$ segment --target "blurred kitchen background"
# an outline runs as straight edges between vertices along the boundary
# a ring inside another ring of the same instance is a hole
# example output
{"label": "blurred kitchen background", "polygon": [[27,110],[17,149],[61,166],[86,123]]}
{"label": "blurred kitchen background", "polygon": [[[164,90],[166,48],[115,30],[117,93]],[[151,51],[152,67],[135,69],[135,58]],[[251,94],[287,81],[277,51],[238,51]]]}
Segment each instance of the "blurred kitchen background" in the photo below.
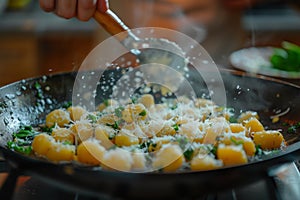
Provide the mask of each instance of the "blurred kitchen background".
{"label": "blurred kitchen background", "polygon": [[[229,5],[229,0],[111,0],[111,7],[128,26],[133,27],[156,26],[174,29],[185,33],[201,43],[220,67],[231,67],[228,63],[228,54],[243,47],[256,46],[279,46],[284,40],[300,44],[300,11],[299,0],[253,0],[257,2],[250,5],[250,0],[241,0],[239,2],[249,1],[249,6]],[[51,13],[46,13],[40,10],[38,0],[0,0],[0,86],[22,79],[53,73],[76,70],[89,52],[102,41],[109,36],[93,19],[87,22],[81,22],[76,19],[62,19]],[[238,3],[239,0],[232,0]]]}

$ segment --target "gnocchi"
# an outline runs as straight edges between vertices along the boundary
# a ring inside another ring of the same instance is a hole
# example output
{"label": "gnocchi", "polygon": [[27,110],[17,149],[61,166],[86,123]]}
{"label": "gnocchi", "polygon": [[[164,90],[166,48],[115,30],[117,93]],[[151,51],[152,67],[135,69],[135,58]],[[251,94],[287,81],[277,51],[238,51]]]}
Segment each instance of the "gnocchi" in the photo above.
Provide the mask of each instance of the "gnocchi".
{"label": "gnocchi", "polygon": [[36,134],[31,143],[32,151],[35,155],[54,162],[73,161],[84,165],[99,166],[106,170],[133,171],[141,172],[148,171],[158,171],[171,172],[181,170],[212,170],[227,166],[239,165],[251,162],[256,155],[259,148],[264,151],[277,150],[285,146],[285,142],[281,133],[276,130],[266,130],[256,112],[248,111],[241,113],[234,122],[231,121],[233,116],[230,109],[220,107],[210,100],[200,98],[192,100],[185,97],[181,97],[156,104],[152,95],[146,94],[141,96],[135,101],[124,101],[109,100],[102,103],[98,106],[96,111],[91,112],[79,106],[72,106],[66,109],[61,108],[52,111],[46,116],[45,125],[48,131],[41,131]]}

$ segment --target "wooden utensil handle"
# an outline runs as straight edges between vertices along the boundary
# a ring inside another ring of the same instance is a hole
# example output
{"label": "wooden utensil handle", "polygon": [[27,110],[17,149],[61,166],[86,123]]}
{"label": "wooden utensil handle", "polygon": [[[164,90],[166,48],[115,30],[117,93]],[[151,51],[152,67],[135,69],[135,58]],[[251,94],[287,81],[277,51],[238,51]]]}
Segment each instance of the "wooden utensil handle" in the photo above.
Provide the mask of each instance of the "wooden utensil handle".
{"label": "wooden utensil handle", "polygon": [[[122,21],[114,12],[108,9],[106,12],[102,12],[96,11],[94,15],[94,19],[109,33],[114,36],[120,41],[122,42],[126,37],[130,37],[135,40],[139,40],[137,36],[134,35],[131,31]],[[124,34],[119,34],[122,33]]]}
{"label": "wooden utensil handle", "polygon": [[96,11],[94,15],[94,19],[107,31],[112,35],[113,35],[129,30],[129,29],[119,18],[115,13],[110,10],[105,11],[107,12],[102,12]]}

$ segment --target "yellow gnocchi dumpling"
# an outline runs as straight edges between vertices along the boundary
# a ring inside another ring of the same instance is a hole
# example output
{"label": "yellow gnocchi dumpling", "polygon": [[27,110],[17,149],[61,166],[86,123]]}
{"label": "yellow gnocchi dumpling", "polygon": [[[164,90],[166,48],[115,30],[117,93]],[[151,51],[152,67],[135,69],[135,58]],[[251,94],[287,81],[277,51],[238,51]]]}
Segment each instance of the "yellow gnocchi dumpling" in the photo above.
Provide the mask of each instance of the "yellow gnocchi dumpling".
{"label": "yellow gnocchi dumpling", "polygon": [[97,121],[98,124],[104,124],[104,125],[108,124],[112,125],[115,124],[115,123],[118,119],[118,117],[113,114],[109,114],[105,115],[99,118]]}
{"label": "yellow gnocchi dumpling", "polygon": [[248,132],[248,133],[259,132],[264,130],[264,128],[260,121],[256,118],[250,118],[250,119],[246,121],[244,127],[245,125],[245,127]]}
{"label": "yellow gnocchi dumpling", "polygon": [[105,151],[106,151],[104,147],[100,145],[98,141],[96,140],[91,139],[89,140],[83,141],[82,143],[78,145],[77,150],[77,158],[79,162],[92,165],[100,165],[101,161],[102,162]]}
{"label": "yellow gnocchi dumpling", "polygon": [[211,106],[215,105],[214,102],[208,99],[201,98],[197,98],[194,102],[195,107],[197,108]]}
{"label": "yellow gnocchi dumpling", "polygon": [[150,108],[155,104],[154,98],[153,95],[149,94],[145,94],[143,95],[139,98],[139,102],[145,106],[145,107],[149,109]]}
{"label": "yellow gnocchi dumpling", "polygon": [[222,161],[225,166],[238,165],[242,164],[246,164],[248,162],[247,157],[242,145],[229,145],[219,144],[217,150],[217,158]]}
{"label": "yellow gnocchi dumpling", "polygon": [[77,123],[73,124],[70,128],[70,129],[75,135],[78,142],[81,142],[86,140],[92,137],[94,133],[94,130],[91,124],[87,122],[82,122],[78,121]]}
{"label": "yellow gnocchi dumpling", "polygon": [[245,139],[244,139],[243,143],[243,147],[245,151],[248,156],[254,156],[256,152],[256,150],[255,143],[249,138]]}
{"label": "yellow gnocchi dumpling", "polygon": [[135,171],[141,171],[145,169],[146,169],[146,161],[145,154],[141,152],[132,152],[132,170]]}
{"label": "yellow gnocchi dumpling", "polygon": [[210,155],[208,154],[198,154],[196,157],[195,155],[191,161],[191,166],[190,164],[191,170],[202,170],[200,171],[211,170],[216,169],[222,167],[222,161],[216,159]]}
{"label": "yellow gnocchi dumpling", "polygon": [[46,117],[46,126],[50,128],[54,126],[56,124],[61,127],[63,127],[68,124],[69,124],[71,120],[69,112],[66,111],[62,109],[57,109],[49,113]]}
{"label": "yellow gnocchi dumpling", "polygon": [[[97,139],[100,143],[101,145],[107,149],[111,148],[114,144],[113,143],[109,138],[109,132],[108,134],[107,129],[111,129],[108,127],[104,127],[100,125],[95,128],[94,135],[95,139]],[[112,128],[111,131],[113,132]]]}
{"label": "yellow gnocchi dumpling", "polygon": [[239,133],[247,131],[246,130],[244,126],[240,123],[230,123],[230,125],[229,126],[232,133]]}
{"label": "yellow gnocchi dumpling", "polygon": [[173,144],[166,144],[168,145],[164,145],[156,154],[154,158],[152,163],[152,167],[156,170],[162,169],[167,172],[174,171],[175,171],[181,167],[184,161],[184,158],[183,153],[179,145]]}
{"label": "yellow gnocchi dumpling", "polygon": [[243,123],[244,125],[244,122],[252,118],[260,119],[259,118],[259,117],[257,113],[258,112],[251,111],[247,111],[242,113],[241,113],[237,120],[238,120],[238,123]]}
{"label": "yellow gnocchi dumpling", "polygon": [[54,141],[61,142],[66,142],[70,144],[74,144],[75,140],[75,137],[73,133],[70,129],[64,128],[56,128],[52,130],[51,136],[56,140]]}
{"label": "yellow gnocchi dumpling", "polygon": [[128,146],[135,145],[139,144],[139,138],[131,133],[123,131],[121,131],[115,136],[114,140],[116,145],[119,146]]}
{"label": "yellow gnocchi dumpling", "polygon": [[111,170],[126,171],[126,172],[131,171],[131,169],[133,161],[131,153],[128,151],[120,148],[117,148],[107,151],[103,157],[102,167],[105,169]]}
{"label": "yellow gnocchi dumpling", "polygon": [[87,111],[83,108],[80,106],[72,106],[67,109],[67,110],[70,114],[71,119],[74,121],[76,121],[80,120],[83,115],[87,113]]}
{"label": "yellow gnocchi dumpling", "polygon": [[41,134],[35,136],[32,143],[32,148],[36,155],[37,154],[39,156],[46,156],[46,155],[52,146],[53,142],[54,144],[55,142],[54,138],[49,135],[45,133],[41,133]]}
{"label": "yellow gnocchi dumpling", "polygon": [[217,142],[218,136],[224,133],[224,132],[228,132],[230,128],[229,129],[229,125],[225,118],[221,117],[219,117],[211,120],[211,126],[206,129],[206,131],[205,135],[203,139],[203,143],[206,144],[214,144]]}
{"label": "yellow gnocchi dumpling", "polygon": [[46,156],[49,160],[56,162],[63,161],[70,161],[74,159],[75,153],[75,146],[73,145],[67,145],[60,143],[53,143],[51,147],[47,153]]}
{"label": "yellow gnocchi dumpling", "polygon": [[232,135],[231,135],[224,137],[221,141],[222,143],[226,145],[242,145],[245,152],[248,156],[254,156],[255,152],[256,152],[256,148],[254,142],[249,138],[244,136],[240,137],[234,135],[236,134]]}
{"label": "yellow gnocchi dumpling", "polygon": [[284,141],[284,139],[282,135],[279,131],[269,130],[268,131],[264,131],[258,132],[253,133],[253,140],[255,144],[259,146],[264,150],[269,150],[276,149],[280,148]]}

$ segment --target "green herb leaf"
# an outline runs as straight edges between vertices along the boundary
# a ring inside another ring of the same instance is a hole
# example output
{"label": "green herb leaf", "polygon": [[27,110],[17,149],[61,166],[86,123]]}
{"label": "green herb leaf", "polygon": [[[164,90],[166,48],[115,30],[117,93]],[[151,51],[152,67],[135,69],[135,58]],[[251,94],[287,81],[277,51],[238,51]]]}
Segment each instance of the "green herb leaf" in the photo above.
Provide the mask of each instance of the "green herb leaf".
{"label": "green herb leaf", "polygon": [[16,142],[10,141],[7,144],[8,148],[21,153],[28,155],[30,154],[32,150],[31,146],[19,146]]}
{"label": "green herb leaf", "polygon": [[187,149],[184,153],[185,154],[183,154],[186,160],[189,161],[192,159],[194,152],[194,151],[191,147]]}
{"label": "green herb leaf", "polygon": [[108,126],[112,127],[114,129],[119,129],[119,124],[120,122],[119,121],[115,121],[114,124],[105,124]]}
{"label": "green herb leaf", "polygon": [[116,108],[114,112],[117,117],[121,118],[122,116],[122,112],[125,108],[121,106],[117,107],[119,108]]}
{"label": "green herb leaf", "polygon": [[213,146],[210,151],[212,154],[216,155],[217,153],[217,149],[218,147],[217,146]]}
{"label": "green herb leaf", "polygon": [[97,116],[93,115],[94,114],[89,114],[87,117],[90,122],[91,120],[91,123],[96,123],[97,121]]}
{"label": "green herb leaf", "polygon": [[41,127],[41,131],[43,132],[52,133],[54,126],[55,128],[55,123],[54,125],[50,127],[44,126]]}
{"label": "green herb leaf", "polygon": [[286,123],[286,126],[289,126],[287,130],[287,133],[291,133],[292,134],[297,133],[297,130],[300,129],[300,122],[296,122],[298,123],[291,123],[293,124]]}
{"label": "green herb leaf", "polygon": [[132,104],[136,104],[138,101],[138,97],[134,96],[132,96],[131,99]]}
{"label": "green herb leaf", "polygon": [[234,137],[230,137],[230,140],[236,145],[241,145],[245,142],[241,140],[236,140]]}
{"label": "green herb leaf", "polygon": [[65,141],[61,144],[66,145],[71,145],[73,144],[69,141]]}
{"label": "green herb leaf", "polygon": [[106,98],[103,102],[106,107],[110,106],[109,105],[109,100],[107,99]]}
{"label": "green herb leaf", "polygon": [[139,116],[146,116],[147,112],[146,114],[146,110],[142,110],[139,114]]}
{"label": "green herb leaf", "polygon": [[174,110],[178,108],[178,105],[176,104],[174,105],[173,105],[169,108],[172,110]]}
{"label": "green herb leaf", "polygon": [[37,82],[35,82],[34,87],[34,88],[38,90],[41,89],[41,85]]}
{"label": "green herb leaf", "polygon": [[175,131],[178,131],[179,129],[179,125],[178,124],[175,124],[171,126],[173,127]]}
{"label": "green herb leaf", "polygon": [[67,109],[72,106],[72,101],[67,101],[69,102],[65,102],[62,106],[63,108]]}
{"label": "green herb leaf", "polygon": [[288,134],[289,133],[296,133],[297,131],[297,129],[295,125],[291,126],[287,129]]}
{"label": "green herb leaf", "polygon": [[232,116],[229,118],[229,122],[232,123],[237,123],[238,121],[236,117]]}
{"label": "green herb leaf", "polygon": [[13,132],[13,137],[16,138],[29,138],[34,136],[38,133],[36,132],[35,132],[31,126],[25,126],[21,128],[18,132],[14,133]]}
{"label": "green herb leaf", "polygon": [[282,44],[282,48],[275,48],[273,53],[271,57],[270,56],[270,61],[273,67],[273,68],[281,70],[289,71],[300,72],[300,47],[294,44],[287,42],[283,42]]}
{"label": "green herb leaf", "polygon": [[259,145],[257,145],[255,146],[256,150],[255,155],[260,156],[264,154],[262,148],[261,150],[261,146]]}
{"label": "green herb leaf", "polygon": [[39,99],[43,99],[44,98],[43,93],[43,91],[41,85],[37,82],[35,82],[34,87],[36,89],[37,93],[37,98]]}

